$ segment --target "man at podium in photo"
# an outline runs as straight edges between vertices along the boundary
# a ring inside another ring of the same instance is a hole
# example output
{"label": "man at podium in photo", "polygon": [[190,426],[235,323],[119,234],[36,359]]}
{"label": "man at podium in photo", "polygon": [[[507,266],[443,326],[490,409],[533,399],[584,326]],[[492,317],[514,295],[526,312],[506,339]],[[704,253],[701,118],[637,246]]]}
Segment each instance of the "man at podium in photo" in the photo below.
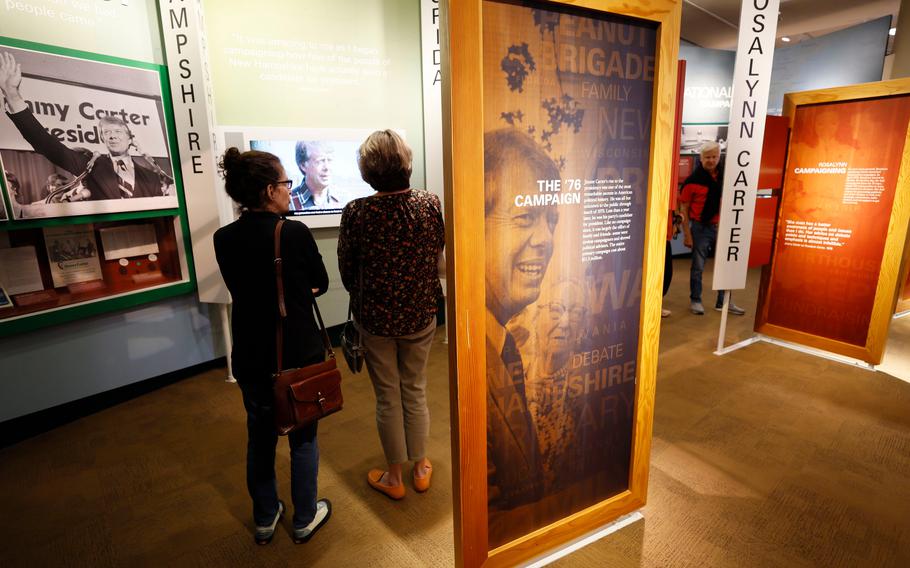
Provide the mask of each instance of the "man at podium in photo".
{"label": "man at podium in photo", "polygon": [[298,141],[295,150],[295,157],[298,167],[303,175],[303,182],[291,190],[291,211],[302,211],[316,209],[342,209],[345,203],[340,197],[337,190],[330,188],[334,155],[333,149],[327,144],[319,141]]}
{"label": "man at podium in photo", "polygon": [[[485,194],[485,287],[486,309],[488,507],[490,515],[490,545],[505,538],[498,532],[504,523],[496,521],[497,511],[506,511],[540,500],[543,490],[542,463],[537,431],[529,411],[525,381],[528,362],[523,361],[514,337],[507,326],[510,320],[539,297],[542,283],[553,252],[553,238],[559,214],[553,207],[517,207],[515,196],[537,193],[538,181],[559,179],[559,171],[551,160],[532,139],[512,128],[487,133],[484,140]],[[510,521],[508,531],[517,527]]]}
{"label": "man at podium in photo", "polygon": [[99,136],[108,153],[104,155],[83,152],[67,147],[41,125],[31,111],[20,92],[22,77],[20,67],[10,53],[0,53],[0,89],[5,99],[8,116],[23,137],[35,150],[57,166],[76,176],[84,176],[82,183],[84,191],[74,193],[68,197],[67,201],[118,199],[140,197],[159,197],[166,194],[168,183],[162,183],[161,170],[147,158],[139,159],[130,155],[130,147],[138,149],[128,124],[116,115],[102,115],[98,121]]}

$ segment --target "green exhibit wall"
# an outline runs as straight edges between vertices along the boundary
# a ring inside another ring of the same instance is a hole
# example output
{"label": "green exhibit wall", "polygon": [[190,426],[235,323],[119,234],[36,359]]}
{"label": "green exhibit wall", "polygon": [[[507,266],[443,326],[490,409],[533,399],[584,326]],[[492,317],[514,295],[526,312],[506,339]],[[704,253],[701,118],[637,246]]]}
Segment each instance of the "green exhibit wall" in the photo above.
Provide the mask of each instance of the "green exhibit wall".
{"label": "green exhibit wall", "polygon": [[87,0],[4,0],[0,5],[0,35],[13,38],[128,59],[160,64],[164,62],[158,25],[157,2],[147,0],[132,0],[128,2]]}
{"label": "green exhibit wall", "polygon": [[[98,315],[0,339],[0,359],[5,370],[0,377],[0,423],[22,416],[207,362],[224,355],[218,310],[196,301],[195,292],[120,311]],[[150,63],[163,64],[156,3],[152,1],[106,2],[91,0],[30,0],[26,2],[0,3],[0,36]]]}
{"label": "green exhibit wall", "polygon": [[[403,130],[414,151],[413,187],[424,185],[419,0],[334,0],[330,2],[300,2],[285,0],[262,3],[221,0],[203,0],[209,52],[218,125],[277,127],[367,129],[395,128]],[[199,303],[194,294],[0,339],[0,356],[6,369],[17,369],[0,378],[0,422],[202,363],[223,355],[218,307]],[[0,4],[0,35],[8,37],[152,63],[164,63],[156,2],[149,0],[123,3],[88,0],[30,0]],[[341,322],[346,315],[347,298],[337,271],[337,229],[315,229],[315,235],[331,278],[330,290],[321,304],[329,326]],[[63,360],[67,373],[59,372]]]}

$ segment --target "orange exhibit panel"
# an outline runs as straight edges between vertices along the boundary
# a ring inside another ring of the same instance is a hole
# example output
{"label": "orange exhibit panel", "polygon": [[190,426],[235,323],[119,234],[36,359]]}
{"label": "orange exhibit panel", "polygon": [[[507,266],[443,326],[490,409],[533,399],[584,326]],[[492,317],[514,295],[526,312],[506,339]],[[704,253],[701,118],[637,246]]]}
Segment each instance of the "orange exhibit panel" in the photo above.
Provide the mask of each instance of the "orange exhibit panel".
{"label": "orange exhibit panel", "polygon": [[778,196],[757,199],[756,203],[748,265],[750,268],[767,265],[770,261],[778,203]]}
{"label": "orange exhibit panel", "polygon": [[[679,60],[677,63],[677,80],[675,110],[674,133],[673,154],[674,158],[679,157],[680,153],[682,128],[682,119],[685,84],[686,60]],[[669,211],[671,224],[672,222],[672,212],[677,209],[677,201],[678,193],[676,190],[680,179],[684,179],[691,174],[691,170],[683,176],[683,161],[680,159],[679,167],[671,169],[670,196]]]}
{"label": "orange exhibit panel", "polygon": [[906,309],[910,309],[910,271],[908,271],[907,277],[905,282],[903,288],[901,296],[901,301],[907,305]]}
{"label": "orange exhibit panel", "polygon": [[755,331],[873,362],[878,357],[869,349],[873,316],[903,158],[910,114],[910,96],[904,95],[794,106],[789,154],[775,236],[774,256],[763,278]]}
{"label": "orange exhibit panel", "polygon": [[[695,157],[690,155],[685,155],[683,156],[679,156],[678,160],[677,175],[677,180],[684,180],[691,175],[695,168]],[[671,185],[675,192],[676,185]]]}
{"label": "orange exhibit panel", "polygon": [[906,258],[904,268],[904,275],[898,297],[895,312],[898,313],[908,311],[910,311],[910,241],[907,245]]}
{"label": "orange exhibit panel", "polygon": [[762,149],[760,172],[758,184],[758,189],[776,189],[781,188],[786,157],[787,144],[789,132],[788,117],[776,116],[767,116]]}

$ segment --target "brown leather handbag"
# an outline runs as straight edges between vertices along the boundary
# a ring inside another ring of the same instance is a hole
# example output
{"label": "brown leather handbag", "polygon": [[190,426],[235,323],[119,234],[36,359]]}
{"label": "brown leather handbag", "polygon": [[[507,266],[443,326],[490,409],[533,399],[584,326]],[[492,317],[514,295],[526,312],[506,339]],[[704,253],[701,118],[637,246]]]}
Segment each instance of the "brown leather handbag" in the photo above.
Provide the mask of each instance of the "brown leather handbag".
{"label": "brown leather handbag", "polygon": [[277,365],[278,372],[273,375],[273,384],[275,404],[276,426],[279,435],[286,435],[342,409],[343,401],[341,386],[341,374],[337,368],[335,356],[320,312],[314,298],[313,307],[318,320],[328,358],[322,362],[295,369],[283,369],[283,322],[287,316],[284,293],[280,239],[281,229],[285,221],[281,218],[275,226],[275,266],[278,296],[279,319],[276,327]]}

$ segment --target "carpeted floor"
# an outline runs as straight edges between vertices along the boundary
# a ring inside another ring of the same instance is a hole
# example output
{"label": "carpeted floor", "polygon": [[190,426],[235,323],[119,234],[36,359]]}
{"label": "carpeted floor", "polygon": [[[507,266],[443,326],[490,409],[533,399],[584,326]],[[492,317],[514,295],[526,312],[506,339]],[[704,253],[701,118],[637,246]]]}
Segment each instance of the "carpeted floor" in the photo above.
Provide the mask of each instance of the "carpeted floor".
{"label": "carpeted floor", "polygon": [[[559,566],[729,566],[740,567],[809,566],[910,566],[910,384],[881,372],[871,372],[766,344],[756,344],[719,358],[711,354],[716,346],[719,314],[712,310],[700,318],[687,313],[687,261],[676,260],[676,278],[665,305],[674,311],[662,328],[649,499],[642,520],[555,563]],[[269,547],[252,544],[250,510],[244,482],[244,416],[237,387],[223,382],[222,372],[210,371],[0,451],[0,566],[447,566],[453,564],[446,348],[440,328],[430,364],[434,488],[422,496],[410,490],[404,502],[393,502],[368,488],[364,473],[383,462],[373,417],[373,395],[366,376],[345,376],[346,409],[321,425],[320,493],[334,502],[332,521],[308,544],[295,547],[287,533],[288,519]],[[751,290],[736,294],[735,301],[749,311],[745,317],[731,319],[726,344],[749,337],[755,308],[755,274]],[[287,447],[279,453],[278,478],[283,499],[289,500]],[[910,318],[894,321],[891,338],[910,338]]]}

